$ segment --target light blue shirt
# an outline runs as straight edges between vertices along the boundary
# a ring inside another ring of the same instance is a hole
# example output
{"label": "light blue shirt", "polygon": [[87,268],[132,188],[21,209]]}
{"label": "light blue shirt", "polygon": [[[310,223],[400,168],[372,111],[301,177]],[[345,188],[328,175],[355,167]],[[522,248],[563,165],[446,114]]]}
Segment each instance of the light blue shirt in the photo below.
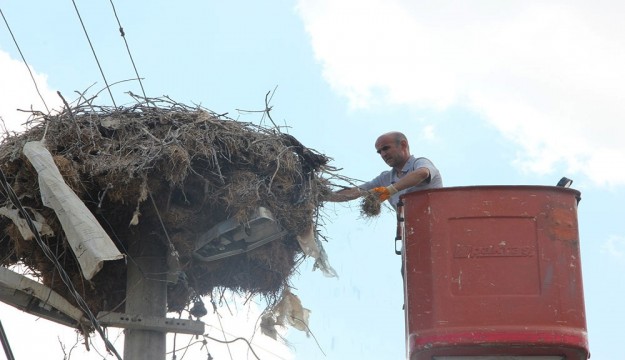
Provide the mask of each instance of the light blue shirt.
{"label": "light blue shirt", "polygon": [[389,202],[394,209],[397,210],[397,204],[401,195],[411,192],[427,189],[444,187],[443,186],[442,178],[439,171],[429,159],[423,157],[417,158],[411,155],[399,174],[393,169],[383,172],[374,179],[359,186],[359,188],[366,190],[370,190],[376,187],[385,187],[395,183],[408,173],[420,168],[428,168],[430,175],[430,177],[419,184],[415,186],[405,189],[390,197]]}

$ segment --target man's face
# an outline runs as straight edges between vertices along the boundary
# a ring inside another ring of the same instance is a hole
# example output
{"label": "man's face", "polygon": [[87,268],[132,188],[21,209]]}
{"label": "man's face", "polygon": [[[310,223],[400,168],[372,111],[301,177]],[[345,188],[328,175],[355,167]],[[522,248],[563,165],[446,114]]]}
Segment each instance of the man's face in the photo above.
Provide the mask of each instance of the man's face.
{"label": "man's face", "polygon": [[398,144],[394,137],[382,136],[376,141],[375,146],[376,150],[380,155],[385,162],[391,167],[397,167],[401,166],[405,163],[404,152],[401,143]]}

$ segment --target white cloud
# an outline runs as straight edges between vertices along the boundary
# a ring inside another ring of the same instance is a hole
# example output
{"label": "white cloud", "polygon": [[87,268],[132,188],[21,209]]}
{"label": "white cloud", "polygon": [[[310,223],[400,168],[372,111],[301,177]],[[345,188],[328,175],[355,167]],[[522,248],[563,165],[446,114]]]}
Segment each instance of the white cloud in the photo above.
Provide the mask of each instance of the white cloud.
{"label": "white cloud", "polygon": [[421,135],[423,139],[432,141],[437,139],[437,137],[434,125],[427,125],[423,127],[422,133]]}
{"label": "white cloud", "polygon": [[383,104],[405,104],[442,110],[452,105],[463,106],[481,114],[511,140],[521,146],[517,163],[526,170],[543,173],[550,171],[558,163],[563,163],[572,172],[583,172],[599,185],[625,185],[625,169],[613,165],[625,157],[625,143],[620,139],[625,132],[625,39],[621,17],[625,4],[617,1],[590,2],[557,0],[537,2],[503,2],[486,0],[467,2],[450,1],[372,0],[299,0],[298,10],[305,23],[317,58],[322,63],[326,80],[356,108]]}
{"label": "white cloud", "polygon": [[[0,116],[4,121],[8,129],[14,131],[22,130],[22,125],[28,120],[30,113],[18,111],[17,109],[26,110],[37,110],[45,113],[47,109],[37,93],[35,86],[26,67],[23,62],[11,58],[7,53],[0,50],[0,78],[2,82],[0,86]],[[61,101],[54,90],[50,89],[47,83],[47,75],[37,72],[31,68],[32,72],[42,96],[45,100],[47,105],[51,111],[56,108],[60,108]]]}
{"label": "white cloud", "polygon": [[601,245],[602,252],[609,254],[612,257],[621,260],[625,258],[625,238],[617,236],[611,236]]}

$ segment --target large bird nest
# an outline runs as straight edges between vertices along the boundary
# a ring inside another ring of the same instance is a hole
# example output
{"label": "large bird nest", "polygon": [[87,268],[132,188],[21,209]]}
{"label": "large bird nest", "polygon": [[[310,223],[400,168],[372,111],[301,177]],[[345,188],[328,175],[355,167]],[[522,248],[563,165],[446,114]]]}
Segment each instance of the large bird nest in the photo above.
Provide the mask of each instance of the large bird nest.
{"label": "large bird nest", "polygon": [[[21,151],[26,142],[43,140],[66,182],[95,216],[122,253],[127,253],[128,238],[140,237],[141,241],[156,248],[174,244],[183,276],[168,288],[168,311],[181,311],[196,297],[227,289],[277,299],[286,288],[303,255],[295,236],[310,230],[324,196],[330,189],[320,175],[328,168],[328,158],[304,146],[293,137],[274,129],[233,120],[199,107],[188,107],[165,98],[147,101],[143,99],[133,106],[119,108],[97,107],[87,101],[53,116],[41,116],[29,123],[28,130],[20,134],[6,135],[0,146],[0,167],[24,208],[42,215],[55,234],[43,237],[92,311],[122,310],[126,291],[126,264],[124,260],[106,262],[104,268],[88,282],[84,279],[54,211],[42,205],[36,172]],[[246,253],[211,262],[200,261],[193,256],[194,240],[219,222],[232,217],[244,222],[259,205],[269,209],[287,233],[281,238]],[[12,220],[0,215],[0,266],[23,264],[44,283],[68,299],[72,299],[54,266],[35,241],[23,239]],[[0,206],[13,207],[6,194],[0,194]]]}

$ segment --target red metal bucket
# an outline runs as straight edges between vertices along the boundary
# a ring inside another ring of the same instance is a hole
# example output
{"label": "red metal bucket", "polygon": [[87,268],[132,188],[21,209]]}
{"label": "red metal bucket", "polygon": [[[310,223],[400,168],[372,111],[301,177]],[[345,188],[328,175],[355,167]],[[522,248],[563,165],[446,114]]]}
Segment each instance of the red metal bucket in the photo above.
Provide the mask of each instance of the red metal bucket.
{"label": "red metal bucket", "polygon": [[580,193],[572,189],[544,186],[474,186],[444,188],[410,193],[403,197],[405,218],[403,255],[407,345],[408,358],[413,360],[450,359],[460,356],[486,359],[490,356],[542,356],[549,359],[584,360],[589,357],[580,258],[577,211]]}

